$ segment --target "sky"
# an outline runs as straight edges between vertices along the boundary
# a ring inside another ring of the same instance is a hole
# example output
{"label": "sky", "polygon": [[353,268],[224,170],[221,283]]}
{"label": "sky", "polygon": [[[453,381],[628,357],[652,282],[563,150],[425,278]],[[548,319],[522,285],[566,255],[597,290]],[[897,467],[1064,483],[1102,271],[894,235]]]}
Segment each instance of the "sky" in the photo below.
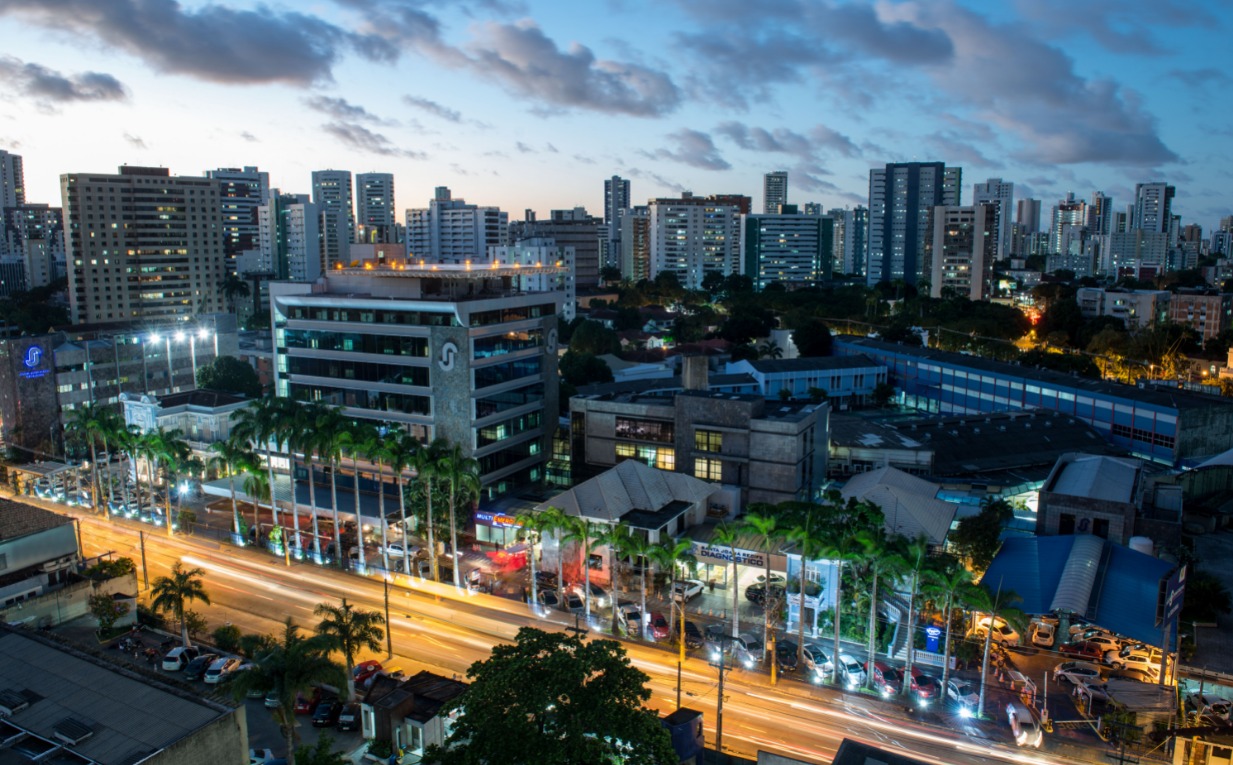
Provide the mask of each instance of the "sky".
{"label": "sky", "polygon": [[602,216],[604,178],[628,177],[635,204],[660,195],[743,193],[761,210],[763,173],[789,171],[789,202],[841,207],[867,203],[869,168],[899,161],[943,161],[963,168],[963,203],[971,202],[971,185],[996,176],[1015,183],[1015,196],[1042,198],[1045,211],[1065,194],[1111,193],[1118,208],[1131,203],[1135,183],[1164,180],[1178,187],[1173,211],[1208,230],[1233,208],[1228,179],[1233,176],[1233,66],[1226,47],[1231,25],[1223,0],[943,0],[852,2],[829,0],[310,0],[283,2],[139,0],[0,0],[0,147],[24,156],[28,201],[59,204],[61,172],[113,172],[121,164],[163,166],[182,176],[220,167],[259,166],[286,193],[309,193],[311,170],[331,168],[395,174],[397,210],[425,206],[438,185],[473,203],[501,206],[519,220],[523,211],[583,207]]}

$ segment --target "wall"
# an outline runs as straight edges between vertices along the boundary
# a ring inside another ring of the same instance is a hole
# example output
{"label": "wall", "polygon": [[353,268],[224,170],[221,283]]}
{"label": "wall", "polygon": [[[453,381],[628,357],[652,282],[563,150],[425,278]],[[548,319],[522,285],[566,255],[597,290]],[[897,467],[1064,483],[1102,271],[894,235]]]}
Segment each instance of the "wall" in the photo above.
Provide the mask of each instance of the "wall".
{"label": "wall", "polygon": [[[1097,519],[1109,520],[1108,540],[1125,546],[1133,534],[1136,509],[1133,504],[1057,494],[1041,491],[1039,497],[1037,535],[1057,535],[1062,513],[1074,515],[1076,520],[1075,534],[1091,533]],[[1087,531],[1079,531],[1079,523],[1086,518],[1090,524]]]}
{"label": "wall", "polygon": [[[23,602],[6,610],[0,610],[0,620],[12,624],[26,624],[37,627],[54,626],[89,615],[88,598],[95,592],[108,595],[117,594],[134,595],[139,591],[135,572],[126,575],[96,584],[89,581],[76,582],[60,589]],[[130,613],[116,622],[117,626],[126,626],[136,622],[135,602],[130,602]]]}
{"label": "wall", "polygon": [[143,765],[246,765],[249,761],[247,723],[245,706],[240,706],[166,748],[157,754],[143,761]]}

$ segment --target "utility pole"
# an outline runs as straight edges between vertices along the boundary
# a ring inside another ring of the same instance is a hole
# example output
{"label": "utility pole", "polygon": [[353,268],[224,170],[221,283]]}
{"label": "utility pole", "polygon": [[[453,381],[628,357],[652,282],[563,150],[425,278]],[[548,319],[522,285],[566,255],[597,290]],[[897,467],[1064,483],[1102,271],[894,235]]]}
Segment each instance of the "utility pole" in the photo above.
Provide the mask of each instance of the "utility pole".
{"label": "utility pole", "polygon": [[150,585],[149,584],[148,573],[144,540],[144,531],[139,530],[139,538],[142,563],[143,577],[145,584],[145,589],[149,590]]}
{"label": "utility pole", "polygon": [[721,648],[718,669],[719,667],[719,676],[717,706],[716,731],[716,755],[722,755],[723,747],[722,740],[723,736],[722,713],[724,693],[725,658],[727,652]]}
{"label": "utility pole", "polygon": [[389,584],[388,578],[383,578],[384,588],[384,600],[387,646],[387,660],[393,660],[392,641],[392,625],[390,619]]}

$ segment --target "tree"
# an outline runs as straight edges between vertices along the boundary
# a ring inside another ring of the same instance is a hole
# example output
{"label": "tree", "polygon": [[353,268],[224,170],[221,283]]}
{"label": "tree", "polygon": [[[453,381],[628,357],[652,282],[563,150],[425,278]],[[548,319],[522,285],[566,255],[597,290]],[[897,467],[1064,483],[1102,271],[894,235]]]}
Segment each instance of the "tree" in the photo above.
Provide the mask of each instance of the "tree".
{"label": "tree", "polygon": [[154,582],[151,589],[152,598],[151,607],[156,611],[172,613],[180,623],[183,647],[190,647],[189,631],[185,615],[185,605],[190,602],[199,601],[207,605],[212,602],[204,588],[202,569],[196,568],[185,570],[182,563],[178,561],[172,567],[170,576],[159,577]]}
{"label": "tree", "polygon": [[301,746],[296,749],[295,758],[296,765],[345,765],[349,762],[343,752],[333,750],[334,740],[328,733],[321,733],[314,747]]}
{"label": "tree", "polygon": [[254,451],[260,447],[265,453],[265,469],[267,476],[266,485],[270,503],[272,524],[278,526],[278,512],[274,494],[275,481],[272,456],[274,447],[270,443],[276,436],[280,424],[279,413],[285,401],[272,394],[268,394],[236,412],[233,416],[233,433],[237,438],[249,441]]}
{"label": "tree", "polygon": [[729,546],[732,566],[732,575],[730,588],[732,592],[732,634],[733,638],[739,637],[739,615],[737,559],[735,546],[743,530],[740,526],[723,521],[715,529],[714,541],[720,544]]}
{"label": "tree", "polygon": [[315,410],[317,435],[314,445],[318,458],[326,460],[330,468],[331,509],[333,528],[334,556],[338,566],[343,568],[345,561],[341,545],[341,533],[337,489],[337,474],[346,437],[348,422],[339,407],[328,407],[321,410]]}
{"label": "tree", "polygon": [[598,524],[593,524],[585,518],[577,516],[565,516],[568,518],[566,532],[562,538],[562,542],[569,543],[577,543],[580,551],[580,564],[583,571],[584,581],[584,617],[589,623],[591,613],[590,558],[590,553],[600,545]]}
{"label": "tree", "polygon": [[340,607],[325,603],[318,604],[313,613],[322,618],[317,627],[317,634],[327,639],[332,649],[343,654],[347,677],[348,701],[355,698],[355,688],[353,671],[356,657],[361,650],[379,652],[382,648],[382,641],[385,637],[385,619],[379,612],[358,610],[343,597]]}
{"label": "tree", "polygon": [[[399,499],[400,525],[405,539],[408,534],[406,499],[404,488],[404,471],[414,463],[415,456],[421,447],[420,442],[406,430],[395,429],[385,435],[381,447],[380,454],[393,473]],[[411,573],[409,545],[403,544],[403,572],[409,576]],[[383,528],[389,524],[383,524]]]}
{"label": "tree", "polygon": [[879,408],[888,408],[895,395],[895,390],[894,386],[886,382],[880,382],[875,385],[872,394],[874,405]]}
{"label": "tree", "polygon": [[200,388],[230,393],[251,398],[259,398],[262,394],[262,388],[258,375],[251,365],[236,357],[224,355],[199,368],[197,374],[197,386]]}
{"label": "tree", "polygon": [[606,362],[594,355],[580,352],[570,349],[563,354],[559,362],[559,373],[563,381],[576,388],[587,384],[610,382],[614,379],[612,371]]}
{"label": "tree", "polygon": [[[781,541],[784,535],[783,531],[779,529],[777,516],[770,514],[774,507],[763,503],[752,503],[743,519],[742,531],[760,536],[763,541],[765,568],[763,580],[768,589],[767,594],[768,600],[770,595],[769,589],[771,573],[771,556],[777,552],[774,548],[777,542]],[[769,651],[769,635],[771,624],[771,609],[768,601],[764,606],[764,632],[763,639],[764,651]],[[798,660],[803,666],[803,655],[799,655]],[[803,653],[803,646],[798,645],[798,652]]]}
{"label": "tree", "polygon": [[[680,565],[696,564],[696,558],[692,551],[693,546],[690,540],[674,540],[670,537],[661,540],[658,544],[649,546],[648,556],[660,569],[669,571],[670,585],[669,592],[674,591]],[[682,632],[681,637],[681,658],[684,659],[683,634],[683,626],[685,607],[683,600],[678,604],[670,599],[671,608],[675,611],[679,606],[679,618],[673,621]]]}
{"label": "tree", "polygon": [[581,763],[623,762],[629,765],[666,765],[677,761],[669,738],[656,713],[644,706],[651,697],[647,675],[633,666],[620,643],[609,640],[583,640],[576,636],[521,628],[513,645],[495,645],[490,659],[472,664],[467,673],[471,685],[451,706],[465,711],[454,725],[443,747],[431,746],[423,760],[444,765],[481,765],[498,762],[570,765]]}
{"label": "tree", "polygon": [[971,572],[961,566],[954,565],[941,571],[931,571],[926,574],[926,592],[932,596],[943,600],[942,616],[945,633],[943,659],[943,672],[940,686],[945,689],[949,677],[953,619],[952,612],[954,604],[960,599],[972,580]]}
{"label": "tree", "polygon": [[127,614],[130,608],[128,602],[116,600],[112,596],[101,593],[96,593],[89,596],[87,601],[90,612],[97,620],[100,634],[106,635],[112,630],[117,620]]}
{"label": "tree", "polygon": [[833,339],[828,326],[821,319],[811,318],[795,329],[791,336],[801,357],[818,357],[832,355]]}
{"label": "tree", "polygon": [[248,298],[251,293],[248,283],[236,274],[232,273],[227,275],[225,279],[220,283],[220,291],[222,295],[227,302],[231,313],[235,313],[237,299]]}
{"label": "tree", "polygon": [[911,573],[911,586],[908,602],[908,616],[904,684],[902,689],[905,694],[909,691],[911,673],[914,662],[916,621],[916,604],[922,572],[928,553],[928,541],[921,535],[905,544],[896,554],[896,567],[903,571]]}
{"label": "tree", "polygon": [[88,402],[81,405],[69,413],[70,419],[65,429],[67,435],[75,436],[89,445],[91,460],[91,498],[96,513],[102,502],[98,472],[98,465],[96,445],[103,432],[104,426],[101,407],[92,402]]}
{"label": "tree", "polygon": [[255,460],[255,456],[244,439],[236,437],[234,431],[228,439],[210,444],[210,450],[213,454],[211,464],[221,473],[225,473],[227,477],[233,515],[233,530],[236,538],[242,538],[242,525],[236,497],[235,475],[242,470],[242,465]]}
{"label": "tree", "polygon": [[581,354],[600,355],[620,352],[620,341],[616,333],[599,322],[587,319],[581,322],[574,329],[569,344],[569,350]]}
{"label": "tree", "polygon": [[600,279],[607,287],[620,281],[622,277],[620,268],[611,265],[607,265],[600,268]]}
{"label": "tree", "polygon": [[234,697],[242,700],[250,690],[275,695],[279,704],[273,715],[283,731],[288,754],[287,765],[296,765],[297,720],[294,710],[296,695],[324,682],[339,687],[346,685],[345,669],[329,658],[331,647],[330,639],[320,636],[305,637],[289,616],[285,621],[281,639],[273,641],[263,648],[253,645],[258,651],[252,658],[251,668],[235,673],[229,684]]}
{"label": "tree", "polygon": [[[811,562],[817,559],[826,549],[827,540],[821,533],[816,511],[810,507],[799,522],[787,532],[787,538],[794,543],[800,554],[802,566],[797,583],[799,599],[798,614],[798,661],[803,662],[803,653],[805,625],[807,570]],[[838,627],[836,626],[835,644],[833,662],[835,668],[834,677],[838,683],[839,650],[838,643]],[[842,578],[842,565],[847,554],[835,558],[839,563],[839,579],[836,583],[836,591],[838,595]],[[839,602],[842,598],[837,597],[834,605],[835,615],[834,621],[837,626],[839,622]],[[769,579],[767,585],[767,593],[768,600],[770,595]],[[786,589],[790,592],[791,585]]]}
{"label": "tree", "polygon": [[974,572],[979,573],[987,569],[1000,547],[1002,530],[1013,517],[1013,508],[1005,499],[986,498],[982,503],[980,512],[976,515],[961,519],[950,536],[950,546],[957,555],[970,561]]}
{"label": "tree", "polygon": [[[366,569],[365,544],[363,534],[364,523],[361,509],[359,485],[360,479],[359,458],[376,452],[380,445],[381,438],[374,424],[366,420],[351,421],[342,434],[342,443],[352,460],[353,470],[353,498],[357,527],[357,546],[358,562],[361,572]],[[337,528],[334,533],[340,533]]]}
{"label": "tree", "polygon": [[[448,447],[447,441],[437,438],[416,452],[412,461],[416,474],[416,480],[423,487],[426,504],[428,546],[433,581],[440,582],[438,549],[435,534],[435,523],[433,511],[433,485],[440,473],[440,463]],[[455,557],[454,562],[457,568],[457,561]]]}
{"label": "tree", "polygon": [[461,568],[458,557],[457,518],[457,507],[464,501],[469,503],[472,498],[478,498],[481,489],[480,468],[478,460],[463,455],[461,446],[454,444],[442,458],[439,467],[439,472],[449,486],[449,518],[451,541],[451,555],[453,559],[454,583],[456,587],[461,586]]}

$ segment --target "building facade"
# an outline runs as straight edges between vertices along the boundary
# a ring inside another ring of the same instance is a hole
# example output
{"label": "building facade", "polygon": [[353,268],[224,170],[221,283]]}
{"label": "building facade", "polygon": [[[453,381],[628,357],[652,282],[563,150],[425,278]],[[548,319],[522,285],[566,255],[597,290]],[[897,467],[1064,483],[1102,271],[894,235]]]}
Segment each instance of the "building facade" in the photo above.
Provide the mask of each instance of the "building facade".
{"label": "building facade", "polygon": [[517,222],[510,225],[508,241],[514,245],[530,240],[541,240],[561,248],[571,250],[573,267],[572,282],[574,289],[583,291],[596,288],[600,283],[601,253],[608,232],[602,219],[589,215],[584,208],[579,207],[568,210],[552,210],[548,220],[534,220]]}
{"label": "building facade", "polygon": [[167,322],[191,320],[196,315],[225,311],[219,287],[227,271],[219,180],[171,176],[167,169],[123,166],[116,175],[79,173],[60,176],[65,216],[70,308],[74,325],[130,321]]}
{"label": "building facade", "polygon": [[755,381],[759,394],[769,399],[779,398],[785,390],[790,398],[811,399],[815,391],[825,396],[833,409],[840,410],[863,406],[871,402],[876,385],[887,382],[887,368],[861,356],[830,356],[787,359],[763,359],[728,362],[724,369],[726,375],[747,374]]}
{"label": "building facade", "polygon": [[322,270],[333,268],[347,257],[349,245],[355,241],[355,222],[351,172],[335,170],[312,171],[312,203],[316,205],[320,220],[319,227],[321,238]]}
{"label": "building facade", "polygon": [[741,216],[743,249],[741,273],[751,278],[756,289],[762,289],[771,284],[778,284],[788,289],[815,286],[831,279],[834,259],[834,236],[835,222],[832,218],[799,214],[794,206],[784,204],[779,207],[782,213]]}
{"label": "building facade", "polygon": [[983,183],[975,184],[973,190],[973,205],[987,205],[993,209],[993,222],[992,229],[995,241],[994,260],[1001,260],[1010,257],[1012,226],[1012,213],[1014,201],[1014,184],[998,178],[992,178]]}
{"label": "building facade", "polygon": [[385,244],[397,242],[396,227],[394,175],[387,173],[373,173],[356,174],[357,212],[358,221],[356,241],[371,244]]}
{"label": "building facade", "polygon": [[409,261],[416,262],[450,264],[462,264],[482,261],[490,247],[498,247],[507,244],[508,214],[495,207],[482,207],[467,203],[462,199],[454,199],[448,187],[438,187],[428,208],[408,209],[406,216],[407,257]]}
{"label": "building facade", "polygon": [[44,204],[24,204],[0,210],[0,260],[15,265],[14,279],[5,279],[6,294],[19,290],[26,290],[49,285],[52,281],[66,276],[66,261],[62,209]]}
{"label": "building facade", "polygon": [[740,272],[740,206],[718,201],[712,197],[696,197],[687,192],[680,198],[651,200],[649,206],[649,278],[653,279],[660,273],[671,272],[686,289],[699,289],[707,273],[726,275]]}
{"label": "building facade", "polygon": [[788,204],[788,171],[775,171],[764,175],[764,205],[763,214],[779,214],[781,206]]}
{"label": "building facade", "polygon": [[277,395],[303,401],[321,401],[344,408],[348,415],[406,429],[425,442],[440,437],[460,446],[464,455],[478,460],[487,497],[542,479],[557,421],[557,316],[562,309],[563,293],[519,291],[516,280],[529,276],[564,276],[563,266],[463,266],[409,264],[401,268],[345,269],[329,272],[318,285],[276,282],[270,285]]}
{"label": "building facade", "polygon": [[24,184],[23,156],[0,149],[0,210],[25,204],[26,200]]}
{"label": "building facade", "polygon": [[1233,294],[1214,291],[1198,291],[1180,290],[1170,295],[1168,306],[1168,320],[1173,323],[1186,325],[1194,329],[1199,336],[1201,344],[1213,339],[1226,330],[1233,326]]}
{"label": "building facade", "polygon": [[942,162],[891,163],[869,171],[869,237],[866,282],[870,287],[884,281],[891,282],[902,279],[909,286],[926,277],[932,270],[931,257],[933,208],[939,206],[958,206],[961,202],[961,168],[948,167]]}
{"label": "building facade", "polygon": [[[269,274],[271,279],[301,281],[313,281],[321,275],[323,237],[319,227],[322,217],[317,205],[310,202],[307,195],[282,194],[274,190],[264,204],[258,208],[260,259],[256,267],[258,273]],[[341,256],[349,261],[351,248],[348,244]]]}
{"label": "building facade", "polygon": [[235,261],[243,251],[257,249],[259,245],[258,208],[268,200],[270,189],[269,174],[253,166],[246,166],[242,168],[220,168],[204,172],[206,176],[220,182],[220,206],[228,273],[236,273]]}
{"label": "building facade", "polygon": [[1128,330],[1137,330],[1153,326],[1167,321],[1170,315],[1171,292],[1160,290],[1118,290],[1082,287],[1077,290],[1075,297],[1084,318],[1094,318],[1100,316],[1108,316],[1121,319]]}
{"label": "building facade", "polygon": [[932,271],[930,281],[932,297],[939,297],[952,293],[973,300],[988,300],[993,294],[993,268],[998,249],[998,206],[978,203],[973,206],[937,207],[934,211]]}

